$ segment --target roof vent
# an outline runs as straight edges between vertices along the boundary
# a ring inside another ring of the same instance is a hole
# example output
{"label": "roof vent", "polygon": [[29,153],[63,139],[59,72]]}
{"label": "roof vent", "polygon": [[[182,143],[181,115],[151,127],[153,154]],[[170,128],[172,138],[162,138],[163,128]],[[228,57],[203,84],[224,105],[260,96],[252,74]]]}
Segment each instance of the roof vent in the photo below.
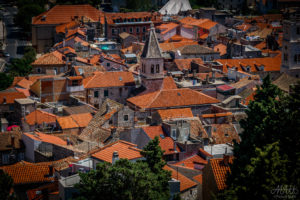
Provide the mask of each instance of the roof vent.
{"label": "roof vent", "polygon": [[180,96],[182,95],[178,92],[177,95]]}
{"label": "roof vent", "polygon": [[162,134],[160,134],[160,137],[163,139],[166,137]]}
{"label": "roof vent", "polygon": [[46,21],[46,15],[43,15],[41,19],[41,21]]}
{"label": "roof vent", "polygon": [[122,81],[123,80],[122,77],[119,77],[119,80]]}

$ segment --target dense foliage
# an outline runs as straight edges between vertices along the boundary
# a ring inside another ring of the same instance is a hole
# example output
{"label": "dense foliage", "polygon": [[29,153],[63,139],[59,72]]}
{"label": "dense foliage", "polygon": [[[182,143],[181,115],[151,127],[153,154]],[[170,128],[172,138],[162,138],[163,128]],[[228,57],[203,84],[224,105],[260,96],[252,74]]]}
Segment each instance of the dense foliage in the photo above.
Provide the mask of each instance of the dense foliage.
{"label": "dense foliage", "polygon": [[32,47],[26,47],[25,50],[24,56],[20,59],[15,58],[10,62],[12,63],[8,65],[8,69],[9,73],[13,76],[26,76],[30,74],[32,70],[32,68],[31,63],[35,60],[36,56],[36,52],[34,48]]}
{"label": "dense foliage", "polygon": [[11,190],[13,185],[13,181],[11,177],[2,170],[0,170],[0,200],[11,200],[15,199],[11,194]]}
{"label": "dense foliage", "polygon": [[300,144],[299,140],[300,128],[300,92],[299,87],[295,87],[290,95],[283,94],[275,85],[271,84],[270,78],[266,77],[263,82],[262,86],[258,88],[255,96],[255,100],[250,103],[247,112],[247,119],[241,121],[241,125],[244,130],[241,136],[242,140],[240,144],[235,144],[234,149],[234,154],[235,158],[231,169],[231,173],[227,179],[227,183],[228,187],[220,197],[230,200],[239,199],[275,199],[277,194],[295,195],[289,191],[281,189],[277,190],[279,188],[299,188],[300,184]]}
{"label": "dense foliage", "polygon": [[146,199],[151,200],[168,200],[170,196],[169,186],[168,182],[171,177],[170,172],[163,170],[164,162],[162,159],[163,152],[159,146],[159,141],[157,137],[154,140],[150,141],[148,145],[144,148],[143,154],[147,160],[131,162],[126,159],[120,159],[113,165],[109,163],[105,162],[98,164],[96,169],[89,172],[80,174],[80,183],[75,186],[79,191],[79,195],[76,199],[102,200],[111,200],[115,199],[124,200],[142,200]]}

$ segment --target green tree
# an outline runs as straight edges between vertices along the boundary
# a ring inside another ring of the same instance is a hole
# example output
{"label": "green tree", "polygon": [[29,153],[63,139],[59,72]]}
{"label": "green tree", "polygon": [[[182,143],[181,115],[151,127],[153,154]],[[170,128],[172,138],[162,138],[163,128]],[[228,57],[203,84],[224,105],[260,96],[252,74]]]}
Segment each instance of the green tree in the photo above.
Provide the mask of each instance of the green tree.
{"label": "green tree", "polygon": [[227,183],[228,187],[220,197],[227,199],[271,199],[275,197],[270,192],[279,185],[292,185],[299,188],[299,153],[300,149],[299,142],[300,125],[299,116],[300,100],[298,90],[289,96],[283,94],[276,86],[272,84],[268,75],[264,80],[262,86],[258,87],[254,100],[250,102],[247,112],[247,119],[240,122],[244,130],[241,136],[242,140],[240,144],[235,144],[234,149],[234,161],[231,167],[231,172],[227,179]]}
{"label": "green tree", "polygon": [[13,185],[13,181],[11,177],[2,170],[0,168],[0,200],[11,200],[15,199],[10,193]]}
{"label": "green tree", "polygon": [[4,73],[0,73],[0,91],[5,89],[9,87],[12,83],[13,79],[13,77],[12,77],[8,74]]}
{"label": "green tree", "polygon": [[32,17],[36,16],[40,14],[45,11],[44,7],[40,6],[42,5],[34,4],[33,3],[31,4],[28,3],[21,7],[19,7],[18,12],[14,19],[15,24],[24,29],[24,31],[30,32],[31,30]]}
{"label": "green tree", "polygon": [[[80,191],[76,199],[103,200],[111,200],[115,199],[124,200],[142,200],[146,199],[151,200],[168,200],[170,196],[168,181],[170,180],[171,176],[170,172],[163,170],[162,159],[162,152],[157,143],[158,137],[147,145],[144,150],[144,154],[149,155],[145,161],[130,162],[126,159],[120,159],[114,165],[104,162],[97,165],[96,170],[93,170],[88,173],[80,173],[80,183],[74,186]],[[154,158],[159,163],[152,163],[154,162],[147,159]],[[154,155],[155,152],[159,155]],[[153,151],[150,153],[146,151]]]}

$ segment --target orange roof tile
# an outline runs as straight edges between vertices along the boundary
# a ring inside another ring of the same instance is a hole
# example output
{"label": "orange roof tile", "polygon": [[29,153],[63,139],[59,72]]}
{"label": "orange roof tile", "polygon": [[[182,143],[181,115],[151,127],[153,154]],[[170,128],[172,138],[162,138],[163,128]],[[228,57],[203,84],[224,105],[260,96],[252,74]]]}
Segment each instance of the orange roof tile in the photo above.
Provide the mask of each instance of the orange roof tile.
{"label": "orange roof tile", "polygon": [[16,87],[15,89],[19,92],[23,93],[26,97],[32,96],[30,94],[30,93],[29,89],[19,88]]}
{"label": "orange roof tile", "polygon": [[85,88],[92,88],[111,87],[117,87],[134,85],[135,84],[133,74],[130,72],[126,72],[120,71],[122,72],[102,72],[96,73],[93,77],[88,79],[89,80],[84,81],[84,84]]}
{"label": "orange roof tile", "polygon": [[176,144],[176,152],[174,150],[174,141],[172,138],[165,135],[164,134],[164,133],[161,126],[148,126],[142,128],[146,134],[147,134],[150,139],[153,139],[157,136],[159,139],[159,145],[164,152],[164,155],[173,154],[179,152],[180,152],[180,149],[179,149]]}
{"label": "orange roof tile", "polygon": [[[196,76],[201,79],[204,80],[206,80],[208,74],[209,78],[212,78],[212,72],[208,72],[210,73],[197,73]],[[215,72],[215,78],[220,78],[224,77],[224,75],[218,72]]]}
{"label": "orange roof tile", "polygon": [[56,121],[57,116],[53,114],[40,110],[36,110],[25,116],[25,122],[32,126],[36,124],[40,125],[41,124],[45,123],[47,124],[51,123],[55,123]]}
{"label": "orange roof tile", "polygon": [[77,123],[79,127],[86,127],[89,123],[93,117],[90,113],[83,113],[79,114],[74,114],[70,115],[75,122]]}
{"label": "orange roof tile", "polygon": [[202,34],[200,37],[200,39],[207,39],[208,35],[207,32],[206,34]]}
{"label": "orange roof tile", "polygon": [[252,72],[256,72],[258,71],[257,67],[264,66],[264,71],[280,71],[281,61],[281,56],[277,56],[273,57],[255,58],[233,59],[217,59],[216,61],[221,62],[219,63],[223,64],[223,72],[227,73],[227,65],[229,68],[236,67],[238,68],[238,71],[244,71],[242,67],[242,66],[245,67],[250,66],[250,71]]}
{"label": "orange roof tile", "polygon": [[197,186],[197,183],[196,183],[190,179],[178,172],[172,168],[166,165],[163,169],[169,171],[171,171],[172,174],[171,175],[172,178],[180,181],[180,192],[183,192],[193,187]]}
{"label": "orange roof tile", "polygon": [[112,158],[113,152],[117,151],[120,159],[121,158],[131,160],[141,158],[140,152],[141,150],[137,148],[137,145],[121,140],[120,140],[116,142],[115,142],[97,150],[93,152],[92,153],[92,157],[96,158],[103,161],[112,163]]}
{"label": "orange roof tile", "polygon": [[198,155],[197,154],[190,157],[180,161],[172,165],[187,167],[185,168],[194,169],[199,169],[199,170],[202,168],[198,168],[197,165],[202,165],[204,167],[203,165],[207,164],[208,162]]}
{"label": "orange roof tile", "polygon": [[162,120],[174,119],[179,118],[189,118],[194,117],[192,112],[190,108],[183,108],[181,109],[171,109],[161,110],[157,110],[157,111],[160,116]]}
{"label": "orange roof tile", "polygon": [[20,92],[13,88],[9,88],[11,89],[5,89],[7,90],[0,91],[0,104],[13,104],[15,99],[27,98],[26,97],[24,94],[25,93]]}
{"label": "orange roof tile", "polygon": [[143,109],[151,108],[155,108],[176,107],[193,105],[212,104],[217,103],[220,101],[216,99],[204,94],[200,92],[195,91],[188,88],[183,88],[185,89],[178,89],[164,90],[153,92],[148,93],[146,94],[133,97],[127,99],[127,103],[128,102],[140,108],[145,108]]}
{"label": "orange roof tile", "polygon": [[223,144],[230,143],[232,144],[234,140],[239,143],[240,141],[239,135],[238,134],[236,130],[232,124],[211,124],[212,128],[212,132],[211,133],[213,140],[214,138],[215,144]]}
{"label": "orange roof tile", "polygon": [[169,42],[161,43],[159,44],[162,51],[166,52],[169,51],[176,49],[183,46],[192,45],[196,45],[199,43],[195,41],[181,41],[179,42]]}
{"label": "orange roof tile", "polygon": [[65,33],[66,29],[70,29],[75,27],[78,26],[79,26],[79,21],[72,21],[67,23],[66,23],[56,26],[56,33]]}
{"label": "orange roof tile", "polygon": [[61,24],[70,22],[77,19],[80,20],[83,16],[91,20],[89,21],[100,21],[102,17],[103,19],[103,14],[98,10],[90,5],[57,5],[55,6],[49,10],[37,16],[32,18],[32,24],[36,25],[39,24]]}
{"label": "orange roof tile", "polygon": [[176,83],[175,83],[174,79],[170,76],[166,77],[163,79],[163,81],[161,89],[164,90],[173,89],[177,89]]}
{"label": "orange roof tile", "polygon": [[129,19],[136,19],[141,18],[141,19],[143,22],[145,18],[151,18],[151,21],[159,21],[159,19],[160,18],[154,17],[158,15],[156,13],[146,12],[127,12],[123,13],[105,13],[105,17],[108,24],[113,24],[115,23],[114,20],[118,19],[122,21],[124,19],[126,19],[126,22]]}
{"label": "orange roof tile", "polygon": [[61,117],[57,117],[57,121],[61,128],[63,129],[78,128],[79,128],[79,126],[73,119],[71,116],[65,116]]}
{"label": "orange roof tile", "polygon": [[191,62],[193,62],[199,64],[204,64],[203,60],[200,58],[191,58],[187,59],[175,59],[174,62],[179,70],[189,70],[191,67]]}
{"label": "orange roof tile", "polygon": [[225,55],[227,51],[227,46],[221,43],[215,46],[214,47],[214,51],[220,52],[220,56]]}
{"label": "orange roof tile", "polygon": [[50,182],[54,180],[54,177],[48,177],[49,171],[49,165],[47,164],[31,163],[29,164],[10,165],[8,166],[0,167],[1,170],[2,168],[5,172],[11,176],[15,185],[22,184],[41,183],[46,182]]}
{"label": "orange roof tile", "polygon": [[[229,166],[224,164],[223,159],[224,158],[217,158],[215,159],[210,159],[210,161],[209,163],[211,166],[217,186],[219,190],[222,190],[226,188],[226,177],[227,173],[230,173],[231,171]],[[233,161],[233,157],[230,157],[229,159],[229,163],[232,163]]]}
{"label": "orange roof tile", "polygon": [[23,79],[16,84],[16,85],[26,89],[30,89],[30,86],[34,83],[32,81],[28,80],[25,78]]}
{"label": "orange roof tile", "polygon": [[202,118],[212,118],[219,117],[232,116],[232,112],[227,112],[225,113],[218,113],[206,114],[202,114]]}
{"label": "orange roof tile", "polygon": [[83,36],[85,36],[85,32],[84,32],[79,28],[74,28],[76,29],[72,29],[68,30],[67,35],[65,37],[67,38],[72,36],[78,33],[79,34]]}
{"label": "orange roof tile", "polygon": [[48,134],[46,134],[39,132],[35,132],[33,133],[22,133],[25,135],[34,140],[40,141],[43,142],[52,144],[56,145],[60,145],[64,146],[67,145],[67,142],[63,140],[59,137]]}
{"label": "orange roof tile", "polygon": [[202,183],[202,179],[203,181],[202,177],[203,179],[202,174],[200,174],[195,176],[194,175],[193,179],[200,183],[201,185]]}
{"label": "orange roof tile", "polygon": [[65,61],[63,59],[64,55],[58,51],[52,51],[54,52],[44,54],[33,62],[32,65],[64,65],[65,63]]}
{"label": "orange roof tile", "polygon": [[165,34],[179,26],[178,24],[171,22],[170,23],[162,24],[156,27],[155,28],[160,30],[161,32],[159,33],[164,34]]}

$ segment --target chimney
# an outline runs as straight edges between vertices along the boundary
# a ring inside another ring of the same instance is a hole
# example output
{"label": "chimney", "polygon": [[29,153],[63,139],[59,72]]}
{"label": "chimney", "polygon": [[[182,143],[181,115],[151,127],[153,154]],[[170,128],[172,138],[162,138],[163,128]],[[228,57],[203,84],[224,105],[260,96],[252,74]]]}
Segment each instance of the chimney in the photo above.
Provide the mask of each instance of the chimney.
{"label": "chimney", "polygon": [[11,145],[14,149],[15,145],[15,139],[13,135],[11,137]]}
{"label": "chimney", "polygon": [[117,160],[119,160],[119,156],[117,151],[114,151],[112,157],[112,164],[114,165]]}

